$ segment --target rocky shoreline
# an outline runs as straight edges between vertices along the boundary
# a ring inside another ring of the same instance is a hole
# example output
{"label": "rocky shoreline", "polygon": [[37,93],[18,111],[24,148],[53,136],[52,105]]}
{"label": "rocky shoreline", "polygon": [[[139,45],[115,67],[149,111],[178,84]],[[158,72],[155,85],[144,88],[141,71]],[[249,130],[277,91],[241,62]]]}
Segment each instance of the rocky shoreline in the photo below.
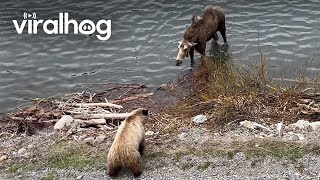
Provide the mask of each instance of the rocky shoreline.
{"label": "rocky shoreline", "polygon": [[[132,110],[139,107],[148,108],[151,113],[150,118],[146,125],[146,133],[147,149],[144,158],[144,172],[141,179],[189,179],[193,178],[236,179],[316,179],[320,177],[319,172],[320,137],[319,94],[296,91],[286,91],[253,81],[246,85],[247,80],[233,78],[243,75],[234,74],[222,68],[215,69],[210,66],[208,69],[198,68],[192,73],[182,77],[173,82],[162,85],[153,91],[140,84],[105,84],[100,92],[91,91],[71,94],[57,99],[37,99],[32,106],[17,112],[10,113],[1,117],[0,130],[0,179],[108,179],[106,172],[106,156],[121,120]],[[121,179],[131,179],[130,173],[120,174]],[[219,72],[221,77],[216,77]],[[219,79],[227,77],[231,79]],[[223,83],[224,88],[218,82]],[[213,77],[214,82],[209,79]]]}

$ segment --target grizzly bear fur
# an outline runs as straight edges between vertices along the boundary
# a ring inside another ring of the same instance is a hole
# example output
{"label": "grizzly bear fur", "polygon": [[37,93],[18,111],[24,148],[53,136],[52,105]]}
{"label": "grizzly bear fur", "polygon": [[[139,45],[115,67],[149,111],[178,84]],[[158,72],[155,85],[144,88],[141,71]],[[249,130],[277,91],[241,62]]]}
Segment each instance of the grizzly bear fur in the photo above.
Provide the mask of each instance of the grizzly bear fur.
{"label": "grizzly bear fur", "polygon": [[207,6],[201,16],[193,16],[191,25],[188,27],[183,36],[183,40],[180,43],[178,47],[179,51],[178,55],[176,59],[176,64],[177,66],[181,65],[184,58],[189,55],[192,64],[194,61],[193,59],[194,55],[194,49],[198,51],[201,55],[205,56],[206,42],[212,39],[218,40],[217,32],[218,30],[223,38],[225,44],[227,42],[226,33],[225,20],[225,16],[222,10],[219,6]]}
{"label": "grizzly bear fur", "polygon": [[123,168],[127,168],[132,171],[134,176],[138,176],[142,174],[142,161],[141,157],[144,151],[145,145],[145,133],[144,126],[146,118],[148,115],[148,109],[139,108],[131,112],[130,116],[125,119],[120,125],[108,154],[108,174],[112,177],[118,176],[119,171]]}

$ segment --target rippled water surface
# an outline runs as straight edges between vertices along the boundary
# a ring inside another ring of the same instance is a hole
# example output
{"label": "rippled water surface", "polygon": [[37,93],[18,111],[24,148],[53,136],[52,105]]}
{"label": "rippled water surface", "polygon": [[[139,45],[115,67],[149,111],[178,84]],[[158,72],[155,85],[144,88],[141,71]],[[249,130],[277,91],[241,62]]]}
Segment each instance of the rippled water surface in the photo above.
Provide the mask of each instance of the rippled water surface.
{"label": "rippled water surface", "polygon": [[[174,62],[177,51],[177,43],[180,39],[186,27],[190,23],[192,14],[200,14],[205,6],[212,4],[212,1],[172,0],[100,1],[92,1],[82,2],[74,0],[40,1],[25,0],[0,2],[0,112],[11,111],[27,102],[27,98],[58,96],[88,88],[94,83],[117,82],[136,82],[157,85],[167,82],[175,78],[183,72],[190,66],[189,62],[184,62],[182,67],[176,67]],[[257,44],[270,59],[274,76],[292,78],[301,67],[308,70],[309,75],[319,74],[320,70],[319,52],[320,28],[320,3],[316,1],[290,1],[290,3],[279,0],[263,1],[226,0],[214,2],[225,10],[227,25],[227,34],[229,47],[228,51],[236,61],[241,61],[245,64],[255,62],[258,56]],[[68,12],[72,19],[80,20],[89,19],[95,22],[101,19],[112,19],[112,37],[107,41],[100,41],[95,36],[81,35],[47,35],[42,32],[36,35],[28,35],[25,30],[21,36],[16,33],[12,20],[16,19],[20,22],[23,18],[23,12],[37,12],[37,19],[58,19],[58,12]]]}

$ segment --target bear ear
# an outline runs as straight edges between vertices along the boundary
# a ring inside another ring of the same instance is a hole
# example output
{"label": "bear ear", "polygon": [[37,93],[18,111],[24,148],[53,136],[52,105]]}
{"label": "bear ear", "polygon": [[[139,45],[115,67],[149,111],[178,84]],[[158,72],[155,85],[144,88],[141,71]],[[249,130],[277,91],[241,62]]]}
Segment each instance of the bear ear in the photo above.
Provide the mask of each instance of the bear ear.
{"label": "bear ear", "polygon": [[142,112],[143,115],[148,116],[149,112],[148,114],[148,109],[143,109]]}

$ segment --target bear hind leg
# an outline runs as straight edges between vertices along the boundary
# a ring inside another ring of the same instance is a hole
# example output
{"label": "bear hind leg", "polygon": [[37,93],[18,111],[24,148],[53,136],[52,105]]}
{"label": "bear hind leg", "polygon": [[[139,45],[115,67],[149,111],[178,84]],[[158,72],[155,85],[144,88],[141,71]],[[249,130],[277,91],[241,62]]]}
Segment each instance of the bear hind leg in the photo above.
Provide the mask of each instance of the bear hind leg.
{"label": "bear hind leg", "polygon": [[142,169],[142,164],[140,156],[139,158],[137,158],[134,162],[130,163],[129,167],[128,167],[135,177],[137,177],[141,175],[143,170]]}
{"label": "bear hind leg", "polygon": [[108,166],[108,175],[112,177],[116,177],[122,168],[121,166],[118,166],[111,164]]}
{"label": "bear hind leg", "polygon": [[138,150],[141,156],[144,154],[145,146],[145,139],[144,139],[140,142],[139,146],[139,150]]}

